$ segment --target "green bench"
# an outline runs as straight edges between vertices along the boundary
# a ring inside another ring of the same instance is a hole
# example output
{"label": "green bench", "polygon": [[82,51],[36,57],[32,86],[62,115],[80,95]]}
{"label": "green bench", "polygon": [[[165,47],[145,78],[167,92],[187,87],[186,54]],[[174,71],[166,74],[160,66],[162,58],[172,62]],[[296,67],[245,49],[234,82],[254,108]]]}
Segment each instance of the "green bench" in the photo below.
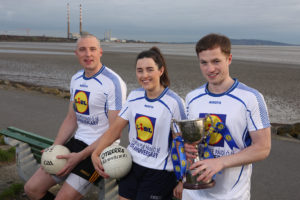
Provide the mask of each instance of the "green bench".
{"label": "green bench", "polygon": [[52,145],[54,141],[54,140],[44,137],[38,135],[33,133],[29,132],[13,127],[7,127],[9,128],[0,131],[0,133],[6,136],[22,142],[26,143],[30,146],[32,154],[37,161],[39,164],[41,160],[41,150],[42,150]]}
{"label": "green bench", "polygon": [[[0,130],[0,134],[5,135],[5,142],[10,145],[16,147],[16,160],[17,170],[20,177],[26,182],[40,166],[42,152],[40,151],[52,145],[54,141],[48,138],[29,132],[13,127],[9,127],[6,129]],[[118,187],[115,179],[104,179],[99,182],[97,186],[99,188],[98,195],[98,200],[108,199],[106,200],[118,199]]]}

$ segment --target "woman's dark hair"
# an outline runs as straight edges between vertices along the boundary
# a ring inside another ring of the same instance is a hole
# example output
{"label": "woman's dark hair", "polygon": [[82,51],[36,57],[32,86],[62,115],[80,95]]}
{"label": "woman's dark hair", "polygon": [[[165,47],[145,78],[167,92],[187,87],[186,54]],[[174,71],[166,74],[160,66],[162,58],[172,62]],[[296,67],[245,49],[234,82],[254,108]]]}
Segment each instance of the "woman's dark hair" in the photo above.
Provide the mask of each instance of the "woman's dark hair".
{"label": "woman's dark hair", "polygon": [[164,70],[163,73],[160,78],[160,84],[164,86],[165,87],[169,87],[170,85],[170,80],[168,76],[167,68],[165,60],[159,49],[159,48],[155,47],[155,46],[150,49],[142,52],[138,54],[136,61],[136,63],[139,59],[146,58],[152,58],[158,67],[158,69],[161,69],[163,66]]}

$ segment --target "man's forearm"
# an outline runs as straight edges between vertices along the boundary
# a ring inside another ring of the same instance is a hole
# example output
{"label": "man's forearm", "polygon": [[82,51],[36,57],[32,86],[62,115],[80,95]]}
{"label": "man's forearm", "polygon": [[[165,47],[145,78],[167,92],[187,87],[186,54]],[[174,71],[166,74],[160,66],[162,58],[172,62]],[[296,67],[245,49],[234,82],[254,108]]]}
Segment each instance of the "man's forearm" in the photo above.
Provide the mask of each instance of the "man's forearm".
{"label": "man's forearm", "polygon": [[67,115],[60,127],[57,135],[55,139],[54,144],[63,144],[72,136],[75,131],[77,127],[77,123],[76,116],[75,112],[73,110],[73,106],[71,102],[69,105],[69,110]]}

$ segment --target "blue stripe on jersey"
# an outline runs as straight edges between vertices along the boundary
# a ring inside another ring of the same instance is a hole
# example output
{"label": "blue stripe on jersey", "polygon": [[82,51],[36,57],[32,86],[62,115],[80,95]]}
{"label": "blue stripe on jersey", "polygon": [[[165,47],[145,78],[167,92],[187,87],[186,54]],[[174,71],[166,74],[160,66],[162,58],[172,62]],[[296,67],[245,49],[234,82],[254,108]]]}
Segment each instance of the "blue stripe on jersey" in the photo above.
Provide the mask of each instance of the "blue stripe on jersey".
{"label": "blue stripe on jersey", "polygon": [[166,103],[165,103],[160,99],[159,98],[158,102],[162,103],[169,111],[172,117],[173,117],[172,113],[170,109]]}
{"label": "blue stripe on jersey", "polygon": [[171,128],[169,132],[168,148],[168,155],[165,160],[165,164],[164,165],[163,170],[165,170],[168,162],[169,156],[171,155],[171,151],[173,138]]}
{"label": "blue stripe on jersey", "polygon": [[[104,68],[102,73],[105,77],[106,76],[111,79],[115,87],[115,104],[116,110],[121,110],[122,106],[122,95],[121,84],[119,79],[116,75],[109,71],[105,68]],[[104,66],[104,64],[102,68],[106,66]]]}
{"label": "blue stripe on jersey", "polygon": [[245,103],[239,98],[231,94],[228,94],[226,95],[237,100],[241,102],[245,107],[247,111],[248,112],[249,112],[249,115],[252,123],[256,130],[257,130],[257,128],[253,120],[252,115],[250,110],[248,110],[248,109]]}
{"label": "blue stripe on jersey", "polygon": [[239,83],[237,79],[234,79],[234,84],[230,87],[232,88],[229,88],[226,92],[226,94],[228,94],[232,91],[237,87]]}
{"label": "blue stripe on jersey", "polygon": [[[187,103],[186,108],[187,106],[187,111],[189,106],[194,100],[196,100],[198,98],[202,97],[202,96],[207,94],[208,93],[205,93],[201,94],[197,96],[190,100],[190,102],[185,102]],[[204,85],[203,85],[196,89],[197,90],[199,90],[207,86],[206,85],[205,83]]]}
{"label": "blue stripe on jersey", "polygon": [[74,79],[76,80],[83,77],[84,70],[82,69],[77,72],[78,73],[83,73],[81,74],[76,78]]}
{"label": "blue stripe on jersey", "polygon": [[259,106],[261,120],[264,127],[268,127],[270,126],[270,122],[268,117],[267,110],[262,97],[259,93],[258,91],[243,84],[239,84],[238,87],[239,89],[244,90],[250,92],[254,94],[258,102]]}
{"label": "blue stripe on jersey", "polygon": [[252,141],[251,137],[250,136],[249,131],[247,129],[246,127],[243,133],[243,138],[242,136],[244,143],[244,147],[249,147],[251,145]]}
{"label": "blue stripe on jersey", "polygon": [[127,106],[126,109],[125,108],[123,112],[118,115],[121,116],[125,113],[128,108]]}
{"label": "blue stripe on jersey", "polygon": [[195,100],[205,95],[207,95],[207,93],[202,93],[204,94],[201,94],[197,96],[190,100],[191,101],[187,103],[189,104],[186,106],[188,106]]}
{"label": "blue stripe on jersey", "polygon": [[167,93],[167,95],[175,99],[178,105],[180,112],[181,119],[186,119],[186,115],[184,109],[185,109],[183,104],[179,96],[174,93],[173,91],[169,90]]}
{"label": "blue stripe on jersey", "polygon": [[239,176],[236,182],[233,186],[232,189],[236,186],[240,179],[243,172],[244,166],[245,165],[243,165],[240,172]]}
{"label": "blue stripe on jersey", "polygon": [[141,97],[140,97],[133,99],[129,100],[129,102],[131,102],[143,99],[146,97],[143,96]]}
{"label": "blue stripe on jersey", "polygon": [[92,78],[97,81],[99,83],[100,83],[101,86],[102,84],[102,82],[98,79],[95,77]]}
{"label": "blue stripe on jersey", "polygon": [[108,94],[104,93],[104,94],[106,97],[104,108],[104,112],[108,120],[108,112],[107,99]]}

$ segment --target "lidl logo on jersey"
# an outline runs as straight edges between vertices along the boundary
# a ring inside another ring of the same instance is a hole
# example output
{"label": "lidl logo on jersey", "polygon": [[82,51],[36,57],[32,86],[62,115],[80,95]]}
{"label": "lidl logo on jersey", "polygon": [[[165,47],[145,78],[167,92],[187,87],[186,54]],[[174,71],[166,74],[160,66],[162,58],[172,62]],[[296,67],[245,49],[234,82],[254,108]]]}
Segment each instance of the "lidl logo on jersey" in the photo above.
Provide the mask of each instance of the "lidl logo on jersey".
{"label": "lidl logo on jersey", "polygon": [[87,115],[89,115],[89,100],[90,92],[78,90],[76,90],[75,93],[74,97],[75,107],[76,112]]}
{"label": "lidl logo on jersey", "polygon": [[156,119],[152,117],[147,116],[139,114],[136,114],[135,119],[137,134],[137,139],[144,142],[151,144],[152,144],[153,137],[154,133],[155,123]]}
{"label": "lidl logo on jersey", "polygon": [[[208,118],[205,129],[206,129],[207,132],[212,125],[214,126],[219,122],[223,122],[225,125],[226,119],[226,115],[222,114],[210,114],[211,118],[212,119]],[[216,132],[212,132],[210,135],[209,145],[213,146],[224,147],[224,140],[222,134]],[[200,118],[204,118],[207,114],[208,113],[200,113],[199,116]]]}

